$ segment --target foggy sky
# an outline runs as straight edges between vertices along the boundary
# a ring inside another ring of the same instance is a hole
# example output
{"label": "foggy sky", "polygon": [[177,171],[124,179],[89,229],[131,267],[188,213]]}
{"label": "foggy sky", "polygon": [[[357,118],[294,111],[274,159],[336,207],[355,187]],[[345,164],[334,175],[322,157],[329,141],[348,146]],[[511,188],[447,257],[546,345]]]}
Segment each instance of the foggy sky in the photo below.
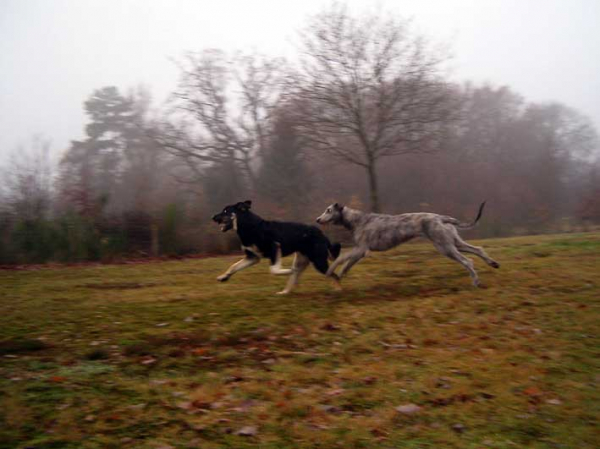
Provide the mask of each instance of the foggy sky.
{"label": "foggy sky", "polygon": [[[252,50],[293,59],[295,50],[293,42],[308,15],[319,11],[330,1],[321,0],[0,0],[0,162],[20,144],[27,145],[35,133],[50,140],[54,153],[58,154],[68,147],[70,140],[82,138],[84,123],[83,102],[93,90],[108,85],[117,85],[122,91],[143,84],[150,88],[158,106],[176,86],[178,71],[171,59],[181,57],[184,52],[212,48],[228,50]],[[348,4],[353,12],[377,4],[404,17],[413,17],[417,29],[437,42],[449,46],[454,57],[451,62],[452,78],[457,81],[469,80],[509,86],[530,101],[560,101],[591,117],[600,129],[600,0],[389,0],[385,1],[349,0]]]}

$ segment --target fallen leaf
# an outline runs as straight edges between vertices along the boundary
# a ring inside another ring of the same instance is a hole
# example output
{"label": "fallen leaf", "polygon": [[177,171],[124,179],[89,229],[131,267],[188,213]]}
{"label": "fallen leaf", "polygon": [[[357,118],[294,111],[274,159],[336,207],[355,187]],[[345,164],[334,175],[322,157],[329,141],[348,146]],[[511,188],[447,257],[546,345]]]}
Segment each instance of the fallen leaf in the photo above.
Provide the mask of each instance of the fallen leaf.
{"label": "fallen leaf", "polygon": [[343,394],[345,390],[341,388],[339,389],[337,389],[331,390],[325,393],[328,396],[337,396]]}
{"label": "fallen leaf", "polygon": [[247,426],[242,428],[236,432],[236,435],[243,436],[252,436],[256,435],[258,431],[256,427],[254,426]]}
{"label": "fallen leaf", "polygon": [[317,408],[322,411],[328,413],[336,414],[341,412],[341,409],[337,407],[330,405],[318,405]]}
{"label": "fallen leaf", "polygon": [[421,409],[421,407],[415,404],[404,404],[406,405],[399,406],[395,408],[396,411],[403,414],[413,414],[419,412]]}
{"label": "fallen leaf", "polygon": [[67,380],[66,377],[60,376],[53,376],[49,378],[48,381],[55,383],[61,383],[66,381]]}
{"label": "fallen leaf", "polygon": [[225,378],[225,383],[231,383],[240,382],[245,380],[243,377],[235,375],[231,376],[229,376]]}
{"label": "fallen leaf", "polygon": [[194,400],[191,404],[194,408],[207,410],[213,408],[211,403],[199,400]]}
{"label": "fallen leaf", "polygon": [[542,395],[543,394],[541,390],[538,388],[534,386],[533,386],[523,390],[523,394],[527,395],[528,396],[533,396],[533,397]]}
{"label": "fallen leaf", "polygon": [[371,429],[370,432],[373,436],[380,438],[386,437],[388,434],[388,433],[379,429],[375,428],[373,429]]}
{"label": "fallen leaf", "polygon": [[452,425],[452,430],[453,430],[458,433],[463,433],[465,430],[466,429],[464,425],[459,423],[457,423]]}

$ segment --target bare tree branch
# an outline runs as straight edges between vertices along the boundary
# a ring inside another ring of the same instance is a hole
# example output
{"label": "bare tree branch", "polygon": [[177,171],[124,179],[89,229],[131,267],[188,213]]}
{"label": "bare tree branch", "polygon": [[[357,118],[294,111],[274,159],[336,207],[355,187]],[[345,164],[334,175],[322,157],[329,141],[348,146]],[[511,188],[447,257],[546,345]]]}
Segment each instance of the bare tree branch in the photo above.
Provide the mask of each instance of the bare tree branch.
{"label": "bare tree branch", "polygon": [[163,122],[158,139],[165,151],[200,167],[209,167],[215,164],[227,164],[233,162],[246,177],[250,188],[256,188],[256,159],[263,156],[270,134],[271,116],[284,91],[285,66],[282,60],[241,54],[229,60],[221,51],[207,50],[200,53],[189,53],[179,65],[181,72],[179,87],[173,96],[174,116]]}
{"label": "bare tree branch", "polygon": [[[307,138],[315,147],[323,150],[344,161],[364,167],[370,176],[375,176],[375,165],[380,158],[404,154],[427,153],[435,150],[449,123],[457,118],[458,108],[451,87],[443,80],[441,63],[446,59],[444,54],[431,48],[423,38],[412,33],[409,22],[374,14],[368,14],[358,18],[351,16],[343,6],[336,4],[314,18],[302,35],[303,54],[296,81],[297,119]],[[379,209],[379,202],[376,179],[370,179],[372,208]]]}

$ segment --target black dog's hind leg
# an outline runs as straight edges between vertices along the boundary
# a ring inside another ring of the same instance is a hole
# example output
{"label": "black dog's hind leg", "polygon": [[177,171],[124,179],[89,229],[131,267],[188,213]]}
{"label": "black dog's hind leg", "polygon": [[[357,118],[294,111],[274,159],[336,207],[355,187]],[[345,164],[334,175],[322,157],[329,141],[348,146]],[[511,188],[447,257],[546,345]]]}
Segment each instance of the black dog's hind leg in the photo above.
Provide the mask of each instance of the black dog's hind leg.
{"label": "black dog's hind leg", "polygon": [[328,274],[329,265],[328,261],[329,251],[328,247],[325,245],[316,245],[313,249],[308,255],[309,259],[313,264],[316,269],[323,274],[332,278],[334,283],[334,288],[337,290],[342,290],[340,282],[340,278],[334,273]]}
{"label": "black dog's hind leg", "polygon": [[295,256],[292,268],[293,272],[289,279],[285,289],[277,293],[281,295],[290,293],[297,284],[300,276],[310,263],[309,259],[304,255],[300,253],[296,253]]}
{"label": "black dog's hind leg", "polygon": [[272,248],[270,256],[271,264],[269,268],[271,274],[280,275],[288,275],[293,273],[293,269],[286,269],[282,268],[282,256],[281,247],[279,243],[275,242]]}

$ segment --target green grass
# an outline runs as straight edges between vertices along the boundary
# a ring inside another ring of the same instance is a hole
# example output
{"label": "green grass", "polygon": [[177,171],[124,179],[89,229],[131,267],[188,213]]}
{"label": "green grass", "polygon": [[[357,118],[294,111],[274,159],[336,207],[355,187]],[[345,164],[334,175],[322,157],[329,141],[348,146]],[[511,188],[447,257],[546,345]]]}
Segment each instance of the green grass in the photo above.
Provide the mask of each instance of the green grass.
{"label": "green grass", "polygon": [[[344,283],[344,292],[334,291],[330,282],[310,269],[292,296],[275,296],[287,279],[268,274],[266,262],[238,274],[224,285],[214,280],[236,257],[125,265],[52,268],[36,270],[0,272],[0,448],[26,448],[295,447],[510,448],[597,448],[599,407],[600,233],[485,240],[481,244],[503,267],[496,271],[477,260],[476,265],[486,289],[474,289],[464,268],[438,255],[428,243],[407,244],[391,252],[373,255],[356,266]],[[412,403],[422,407],[418,413],[403,416],[395,407]],[[242,436],[236,433],[246,426],[256,427],[256,435]]]}

